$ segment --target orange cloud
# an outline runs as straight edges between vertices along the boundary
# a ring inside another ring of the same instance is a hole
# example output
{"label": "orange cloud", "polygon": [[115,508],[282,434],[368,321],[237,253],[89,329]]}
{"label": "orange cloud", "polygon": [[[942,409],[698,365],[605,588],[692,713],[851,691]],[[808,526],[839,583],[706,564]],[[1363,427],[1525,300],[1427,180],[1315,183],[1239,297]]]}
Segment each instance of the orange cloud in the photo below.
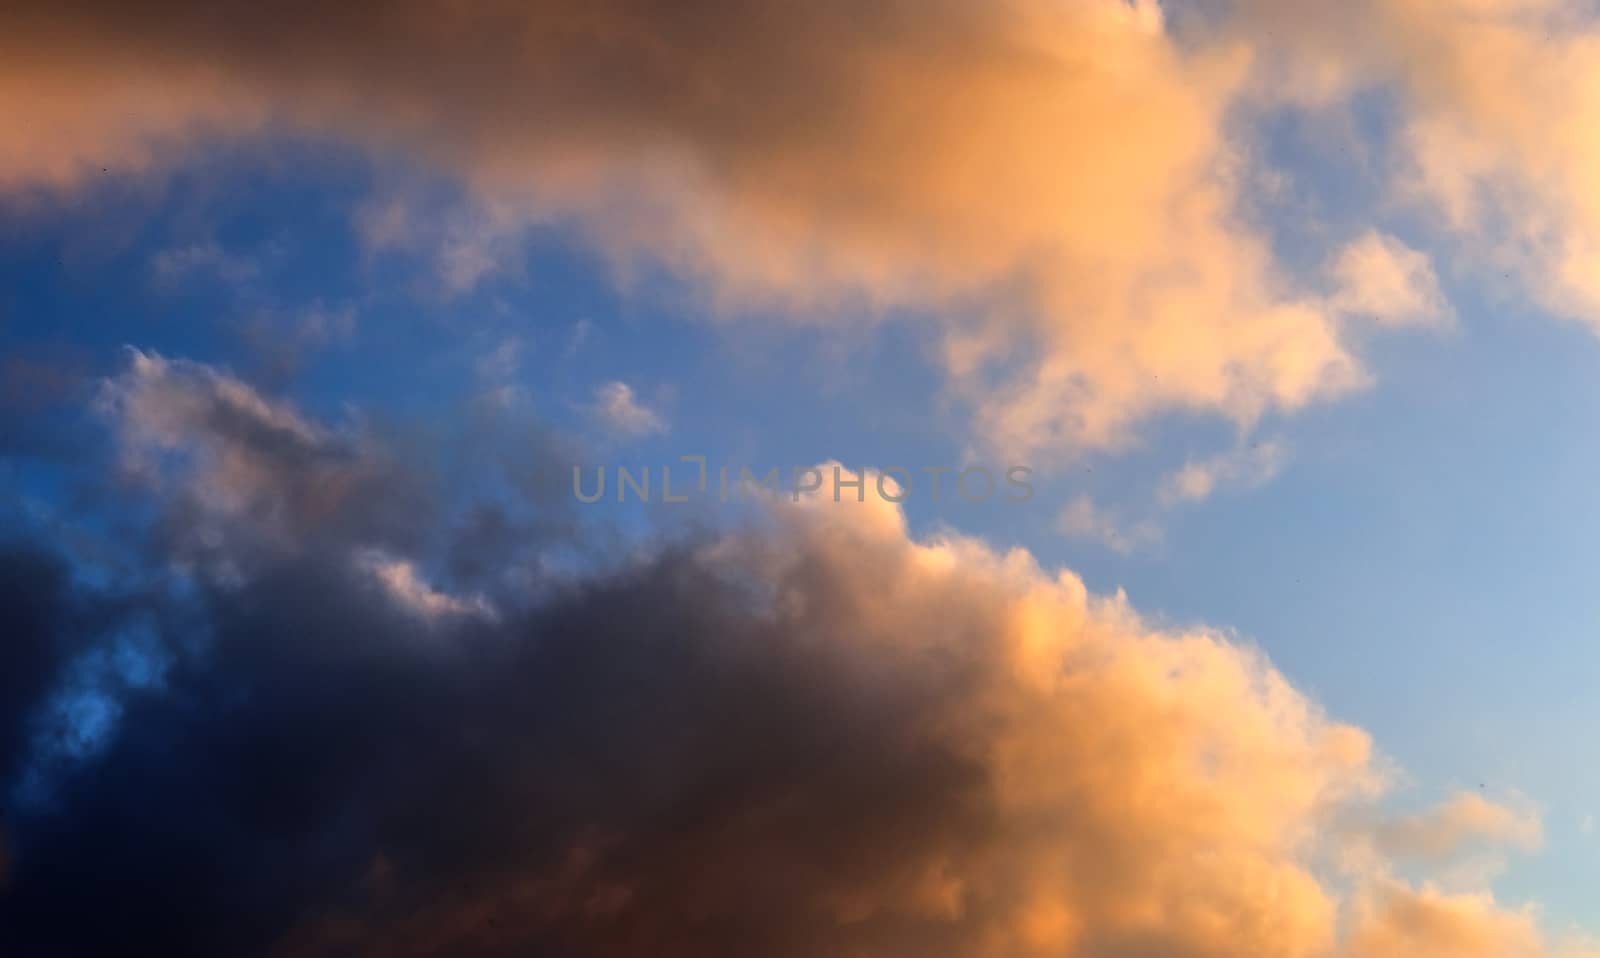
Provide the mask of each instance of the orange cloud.
{"label": "orange cloud", "polygon": [[1349,958],[1410,958],[1421,955],[1451,958],[1589,958],[1596,953],[1577,946],[1567,947],[1549,944],[1538,930],[1533,914],[1526,910],[1508,910],[1497,905],[1490,896],[1479,894],[1447,894],[1432,888],[1412,889],[1396,884],[1381,889],[1365,902],[1348,949]]}
{"label": "orange cloud", "polygon": [[[198,701],[264,669],[277,676],[260,713],[209,715],[152,730],[163,765],[181,770],[163,795],[207,804],[200,827],[260,838],[295,861],[316,862],[324,830],[346,835],[352,807],[377,823],[358,888],[329,880],[275,911],[297,924],[279,954],[537,953],[995,958],[1157,954],[1185,958],[1356,958],[1568,955],[1541,935],[1533,912],[1499,906],[1480,882],[1465,893],[1399,882],[1396,865],[1437,868],[1464,846],[1535,844],[1537,820],[1471,795],[1424,815],[1390,820],[1380,808],[1388,776],[1365,731],[1329,718],[1259,652],[1211,629],[1152,624],[1123,595],[1094,595],[1078,576],[955,534],[915,539],[899,507],[881,497],[773,496],[764,518],[743,530],[641,555],[524,607],[506,590],[492,607],[430,585],[388,520],[365,518],[379,496],[307,496],[347,473],[385,491],[383,450],[312,420],[205,365],[137,354],[103,393],[127,461],[168,460],[157,494],[172,507],[177,559],[190,524],[211,544],[193,574],[218,577],[245,621],[219,620],[214,664],[173,675]],[[279,755],[277,728],[323,694],[360,719],[321,730],[328,761],[351,770],[297,813],[293,838],[254,832],[255,795],[240,809],[193,782],[185,758],[214,749],[218,722],[243,721]],[[237,894],[213,900],[208,928],[228,927]],[[164,901],[194,873],[162,871]],[[264,608],[280,610],[273,629],[256,625]],[[129,837],[161,848],[162,832]],[[285,565],[307,579],[262,573]]]}
{"label": "orange cloud", "polygon": [[1386,854],[1397,859],[1419,859],[1436,862],[1445,861],[1476,844],[1503,844],[1530,850],[1540,845],[1542,834],[1538,818],[1523,814],[1474,794],[1461,794],[1426,814],[1398,819],[1380,824],[1374,830],[1375,839]]}
{"label": "orange cloud", "polygon": [[1365,377],[1346,343],[1348,318],[1281,276],[1263,238],[1238,217],[1238,200],[1253,188],[1222,129],[1247,77],[1250,42],[1180,46],[1153,0],[1022,0],[880,4],[759,2],[674,9],[639,1],[451,4],[435,0],[341,5],[338,14],[304,4],[228,12],[187,0],[138,7],[109,3],[9,4],[0,28],[0,182],[71,184],[110,169],[150,167],[204,136],[284,130],[402,152],[463,176],[496,211],[570,224],[622,264],[647,258],[695,279],[719,308],[752,307],[815,320],[896,308],[937,322],[952,380],[971,398],[987,443],[1016,451],[1116,446],[1139,420],[1172,408],[1222,415],[1242,423],[1360,387]]}
{"label": "orange cloud", "polygon": [[[1046,573],[1023,551],[1000,554],[971,539],[911,540],[895,506],[881,501],[833,503],[826,490],[795,504],[776,499],[768,533],[714,540],[686,559],[745,598],[760,595],[761,642],[706,637],[707,652],[737,673],[769,654],[802,676],[747,703],[744,721],[765,724],[767,696],[800,695],[855,731],[843,753],[776,752],[783,788],[768,792],[758,769],[734,776],[724,794],[692,779],[672,792],[719,808],[717,815],[673,814],[670,832],[593,824],[569,836],[558,861],[426,898],[304,922],[283,953],[304,956],[345,953],[353,947],[399,956],[550,941],[589,954],[722,954],[732,938],[767,955],[1148,955],[1335,958],[1555,956],[1530,913],[1499,907],[1486,892],[1456,895],[1405,886],[1380,871],[1338,870],[1346,836],[1331,824],[1351,808],[1370,808],[1384,784],[1366,733],[1328,719],[1255,652],[1202,629],[1162,630],[1145,623],[1121,596],[1095,597],[1072,573]],[[1447,804],[1435,824],[1403,819],[1394,829],[1520,839],[1532,825],[1478,799]],[[685,701],[674,734],[701,742],[696,761],[716,769],[720,733],[705,728]]]}
{"label": "orange cloud", "polygon": [[1311,102],[1336,103],[1358,90],[1383,88],[1396,95],[1403,174],[1390,187],[1396,198],[1426,205],[1455,236],[1466,240],[1467,256],[1505,280],[1501,286],[1559,314],[1600,326],[1600,149],[1600,30],[1588,5],[1567,0],[1365,0],[1337,4],[1244,0],[1232,27],[1243,37],[1269,32],[1279,41],[1262,68],[1276,94]]}

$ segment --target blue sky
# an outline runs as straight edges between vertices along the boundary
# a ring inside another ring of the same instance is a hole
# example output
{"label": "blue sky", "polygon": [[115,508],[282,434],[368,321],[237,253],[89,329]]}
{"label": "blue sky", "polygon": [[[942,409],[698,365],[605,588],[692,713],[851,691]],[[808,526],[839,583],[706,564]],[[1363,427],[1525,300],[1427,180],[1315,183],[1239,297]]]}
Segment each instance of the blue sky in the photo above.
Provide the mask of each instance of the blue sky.
{"label": "blue sky", "polygon": [[[903,509],[913,543],[956,533],[1079,575],[1094,594],[1119,593],[1154,626],[1214,629],[1265,652],[1292,685],[1334,718],[1365,730],[1396,779],[1381,807],[1402,818],[1464,793],[1538,817],[1543,843],[1491,855],[1483,875],[1446,872],[1441,887],[1491,886],[1505,908],[1533,905],[1549,935],[1598,930],[1600,778],[1582,744],[1600,720],[1600,596],[1588,579],[1600,562],[1600,392],[1588,237],[1600,233],[1583,156],[1583,99],[1537,104],[1555,145],[1512,142],[1533,132],[1447,65],[1478,64],[1489,78],[1514,74],[1526,51],[1595,35],[1562,4],[1530,4],[1567,32],[1531,31],[1509,5],[1453,3],[1429,20],[1398,0],[1362,4],[1389,24],[1386,43],[1333,14],[1255,4],[1190,22],[1193,7],[1087,0],[1039,28],[1057,51],[1097,36],[1112,66],[1060,85],[940,46],[963,17],[901,35],[861,26],[864,51],[898,46],[920,67],[843,110],[789,118],[723,119],[580,81],[594,125],[553,107],[552,133],[520,135],[518,107],[456,104],[450,82],[407,90],[404,67],[369,99],[358,77],[303,53],[331,93],[325,110],[250,121],[254,102],[298,102],[288,67],[239,68],[237,104],[188,103],[153,69],[148,103],[172,103],[183,124],[107,132],[83,152],[76,127],[27,126],[0,183],[0,333],[8,426],[0,466],[8,537],[56,536],[90,582],[130,528],[160,540],[173,503],[105,493],[127,480],[130,412],[108,412],[107,395],[132,395],[138,356],[176,361],[195,382],[236,383],[316,436],[382,436],[402,450],[464,448],[485,429],[494,452],[424,453],[448,489],[441,512],[465,523],[473,497],[506,495],[488,460],[527,458],[562,499],[570,466],[675,468],[683,455],[760,473],[837,460],[851,467],[1029,467],[1036,495],[1022,504],[911,496]],[[572,549],[633,548],[750,523],[753,510],[700,501],[684,507],[615,502],[581,509]],[[356,562],[433,582],[432,609],[455,609],[452,553],[398,555],[401,533]],[[1078,107],[1082,127],[1022,134],[1041,88]],[[116,738],[116,699],[85,695],[73,721],[89,737]],[[752,68],[708,53],[671,29],[661,44],[716,78]],[[971,49],[1010,51],[1016,27],[994,12]],[[950,110],[897,113],[882,104],[923,86]],[[165,669],[161,640],[138,640],[122,669]],[[211,575],[170,556],[176,604]],[[1501,94],[1524,108],[1568,75],[1555,72]],[[208,62],[237,38],[195,37],[194,62]],[[384,121],[341,127],[351,103],[368,103]],[[752,110],[796,81],[753,82]],[[459,80],[451,51],[416,70]],[[125,553],[152,579],[163,573],[144,545]],[[817,66],[833,83],[859,82],[853,66]],[[543,78],[500,63],[509,87]],[[85,38],[116,27],[83,13]],[[252,574],[238,556],[217,581]],[[847,28],[819,13],[818,37]],[[94,44],[61,48],[65,66]]]}
{"label": "blue sky", "polygon": [[[1550,846],[1512,866],[1503,888],[1542,901],[1556,921],[1591,921],[1582,891],[1600,872],[1584,821],[1600,803],[1600,785],[1570,731],[1600,720],[1591,641],[1600,613],[1582,572],[1600,559],[1592,495],[1600,459],[1591,449],[1600,347],[1585,330],[1455,294],[1458,328],[1377,343],[1367,354],[1378,384],[1357,397],[1263,428],[1295,451],[1291,462],[1260,488],[1226,491],[1162,519],[1163,537],[1128,554],[1062,534],[1054,516],[1079,494],[1138,516],[1166,471],[1230,443],[1229,427],[1180,418],[1155,424],[1137,448],[1071,463],[1033,466],[1038,498],[1021,504],[909,501],[912,528],[925,534],[946,525],[1080,572],[1097,591],[1125,590],[1144,613],[1179,623],[1217,624],[1264,648],[1292,679],[1339,717],[1364,726],[1410,775],[1407,800],[1424,801],[1454,786],[1529,797],[1544,810]],[[136,184],[114,178],[72,203],[15,211],[5,244],[6,336],[13,357],[65,357],[87,377],[115,376],[129,346],[225,367],[265,391],[331,418],[350,403],[372,414],[423,418],[463,406],[504,385],[534,419],[598,440],[583,464],[659,468],[685,454],[760,473],[835,459],[853,465],[961,466],[971,452],[960,424],[963,406],[941,386],[932,345],[909,323],[881,318],[866,332],[766,328],[744,319],[706,319],[679,290],[617,289],[604,263],[558,229],[520,231],[492,272],[467,290],[441,289],[433,252],[369,254],[352,224],[382,186],[370,164],[287,143],[293,172],[226,155],[162,184],[157,205]],[[622,380],[670,425],[661,435],[603,437],[589,413],[596,388]],[[296,342],[301,324],[331,315],[348,317],[336,329]],[[676,519],[670,510],[617,506],[622,522]],[[14,460],[8,481],[30,491],[35,464]],[[444,193],[435,215],[471,216],[461,197]],[[192,265],[162,267],[189,252]]]}

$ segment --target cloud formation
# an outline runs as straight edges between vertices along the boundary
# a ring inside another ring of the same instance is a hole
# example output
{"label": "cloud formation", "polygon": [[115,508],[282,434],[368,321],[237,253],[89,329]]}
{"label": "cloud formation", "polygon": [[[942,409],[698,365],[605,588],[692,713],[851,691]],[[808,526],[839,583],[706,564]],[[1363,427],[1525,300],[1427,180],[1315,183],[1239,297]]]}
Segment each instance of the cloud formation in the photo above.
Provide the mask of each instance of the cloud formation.
{"label": "cloud formation", "polygon": [[341,139],[460,177],[481,200],[482,217],[442,226],[417,223],[402,201],[373,210],[361,227],[374,246],[438,245],[445,286],[461,290],[502,267],[519,223],[568,225],[624,269],[643,260],[689,277],[722,309],[813,319],[891,311],[932,321],[953,386],[973,402],[978,436],[1006,452],[1119,446],[1141,419],[1174,409],[1226,416],[1242,424],[1360,388],[1367,380],[1355,349],[1364,327],[1443,322],[1451,315],[1426,254],[1376,230],[1330,240],[1329,275],[1299,278],[1276,261],[1265,234],[1240,208],[1272,209],[1271,179],[1229,122],[1279,108],[1341,109],[1375,91],[1394,104],[1382,133],[1384,210],[1425,211],[1424,231],[1499,290],[1592,325],[1600,322],[1600,141],[1592,133],[1600,31],[1588,7],[1573,0],[1365,0],[1336,4],[1250,0],[1175,9],[1180,31],[1153,0],[889,3],[864,16],[854,3],[704,3],[685,13],[637,1],[343,4],[338,17],[304,4],[222,14],[194,0],[127,5],[82,0],[9,3],[0,24],[0,185],[74,187],[110,173],[168,168],[217,138],[284,134]]}
{"label": "cloud formation", "polygon": [[333,540],[370,539],[372,545],[414,546],[430,522],[431,494],[421,487],[426,474],[385,462],[383,448],[357,429],[336,429],[309,419],[287,402],[270,401],[235,376],[204,364],[132,350],[127,370],[103,384],[97,400],[101,411],[115,431],[122,479],[158,490],[167,502],[173,556],[192,562],[213,554],[219,561],[236,562],[265,550],[280,551],[292,543],[327,537]]}
{"label": "cloud formation", "polygon": [[[691,278],[718,308],[819,320],[891,310],[932,320],[954,385],[972,400],[983,441],[1006,451],[1071,451],[1122,444],[1137,421],[1170,409],[1221,415],[1245,424],[1362,386],[1348,317],[1280,271],[1263,236],[1242,217],[1240,200],[1255,191],[1249,166],[1226,134],[1226,117],[1246,88],[1255,39],[1180,44],[1154,0],[1041,0],[894,2],[864,11],[855,3],[704,3],[687,10],[638,1],[450,4],[433,0],[343,5],[336,16],[309,4],[227,12],[189,0],[140,6],[80,1],[10,4],[0,22],[0,182],[75,184],[113,170],[150,168],[218,136],[283,132],[352,140],[383,155],[400,154],[463,178],[493,211],[494,237],[451,243],[450,283],[468,287],[495,262],[483,252],[510,218],[568,224],[623,267],[644,260]],[[394,224],[380,217],[365,226],[385,238]]]}
{"label": "cloud formation", "polygon": [[1498,844],[1530,849],[1537,847],[1542,839],[1541,825],[1536,817],[1517,811],[1474,794],[1462,794],[1425,814],[1396,819],[1380,824],[1374,831],[1374,838],[1388,856],[1399,859],[1419,859],[1432,862],[1447,861],[1475,844]]}
{"label": "cloud formation", "polygon": [[1443,322],[1451,316],[1451,310],[1443,295],[1429,257],[1395,238],[1375,231],[1368,231],[1344,247],[1330,265],[1329,271],[1337,289],[1332,302],[1335,309],[1350,315],[1367,317],[1380,323],[1392,325],[1428,325]]}
{"label": "cloud formation", "polygon": [[620,437],[637,438],[664,433],[668,428],[667,422],[661,414],[638,400],[632,387],[622,381],[609,381],[596,388],[591,411],[595,420],[605,430]]}
{"label": "cloud formation", "polygon": [[1118,553],[1127,554],[1140,548],[1160,543],[1165,535],[1161,527],[1154,519],[1144,519],[1130,522],[1106,511],[1087,495],[1079,495],[1068,502],[1058,514],[1056,525],[1058,531],[1070,537],[1096,541]]}
{"label": "cloud formation", "polygon": [[[1385,782],[1366,733],[1328,718],[1255,651],[1207,629],[1155,627],[1119,596],[1094,596],[1078,577],[955,535],[917,541],[892,503],[776,498],[762,521],[744,530],[669,541],[540,590],[499,592],[494,617],[446,611],[452,575],[433,553],[461,508],[428,510],[441,527],[373,563],[374,526],[338,518],[363,503],[336,498],[318,526],[284,522],[324,462],[307,452],[340,433],[205,366],[137,354],[111,389],[128,436],[212,463],[249,462],[249,497],[219,496],[229,521],[274,531],[219,540],[251,544],[250,560],[188,565],[170,580],[139,578],[113,603],[94,577],[69,577],[70,560],[35,545],[8,548],[4,583],[0,616],[21,630],[9,645],[0,757],[0,821],[13,851],[11,891],[0,899],[0,946],[28,955],[95,953],[126,940],[172,955],[628,955],[1233,956],[1554,955],[1529,916],[1487,896],[1409,886],[1369,859],[1354,865],[1338,822],[1372,806]],[[47,801],[18,801],[16,787],[42,761],[32,723],[65,663],[117,635],[132,615],[157,616],[167,661],[157,678],[116,690],[117,719],[99,748],[52,766]],[[236,472],[209,465],[148,489],[171,522],[201,521],[177,504]],[[1510,814],[1481,799],[1447,808],[1441,828],[1518,839]],[[1391,832],[1433,848],[1433,826],[1399,822]],[[421,569],[444,569],[440,585],[424,585]]]}
{"label": "cloud formation", "polygon": [[1394,97],[1399,176],[1389,186],[1394,199],[1428,208],[1464,244],[1470,262],[1505,279],[1503,293],[1519,293],[1545,309],[1596,325],[1600,316],[1600,140],[1595,136],[1596,78],[1600,76],[1600,28],[1591,5],[1571,0],[1370,0],[1341,4],[1238,0],[1229,27],[1242,38],[1269,32],[1278,43],[1257,67],[1275,94],[1301,103],[1336,104],[1361,91],[1384,90]]}
{"label": "cloud formation", "polygon": [[1277,441],[1257,441],[1203,460],[1189,462],[1165,480],[1159,493],[1159,500],[1166,506],[1204,501],[1220,488],[1232,485],[1253,488],[1271,481],[1281,470],[1288,456],[1283,444]]}

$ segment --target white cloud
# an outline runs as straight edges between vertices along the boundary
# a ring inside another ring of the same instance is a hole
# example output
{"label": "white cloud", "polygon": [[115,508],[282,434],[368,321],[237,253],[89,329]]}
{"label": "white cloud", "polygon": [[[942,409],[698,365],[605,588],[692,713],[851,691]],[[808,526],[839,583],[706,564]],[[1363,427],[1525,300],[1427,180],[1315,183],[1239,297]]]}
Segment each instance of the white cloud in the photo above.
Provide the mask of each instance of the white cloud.
{"label": "white cloud", "polygon": [[665,433],[669,427],[662,414],[639,401],[632,387],[622,381],[609,381],[596,388],[591,409],[593,415],[601,425],[614,435],[629,438],[637,438]]}

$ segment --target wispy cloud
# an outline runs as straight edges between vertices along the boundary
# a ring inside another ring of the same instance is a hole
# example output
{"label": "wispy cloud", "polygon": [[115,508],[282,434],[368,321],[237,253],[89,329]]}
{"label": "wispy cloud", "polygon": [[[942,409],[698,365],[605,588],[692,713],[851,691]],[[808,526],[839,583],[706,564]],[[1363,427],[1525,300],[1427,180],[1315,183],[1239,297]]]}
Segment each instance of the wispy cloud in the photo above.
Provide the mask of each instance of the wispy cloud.
{"label": "wispy cloud", "polygon": [[192,279],[197,274],[208,274],[229,285],[238,286],[254,281],[261,276],[261,264],[255,257],[227,250],[214,240],[158,250],[151,258],[151,267],[158,280],[169,285]]}
{"label": "wispy cloud", "polygon": [[393,557],[379,550],[361,551],[357,558],[358,565],[380,583],[389,597],[403,608],[432,623],[458,616],[474,616],[491,619],[495,617],[494,609],[482,595],[456,596],[441,591],[426,581],[412,561]]}
{"label": "wispy cloud", "polygon": [[1369,318],[1388,325],[1435,325],[1448,321],[1453,313],[1442,292],[1428,256],[1393,237],[1374,231],[1369,231],[1343,248],[1329,266],[1329,274],[1337,289],[1330,303],[1340,313]]}
{"label": "wispy cloud", "polygon": [[1257,440],[1204,460],[1189,462],[1163,482],[1159,494],[1160,501],[1167,506],[1205,501],[1220,489],[1231,487],[1248,489],[1262,486],[1278,475],[1289,457],[1283,443],[1270,440]]}
{"label": "wispy cloud", "polygon": [[407,193],[380,196],[362,208],[356,216],[357,232],[369,255],[399,252],[416,256],[431,267],[439,291],[454,296],[469,293],[493,277],[521,277],[526,221],[500,204],[464,202],[430,207]]}
{"label": "wispy cloud", "polygon": [[1154,501],[1146,504],[1136,518],[1098,504],[1087,494],[1079,494],[1065,505],[1056,518],[1056,531],[1069,537],[1097,542],[1118,553],[1129,554],[1161,544],[1165,537],[1166,520],[1174,511],[1202,503],[1223,489],[1255,489],[1275,479],[1289,458],[1286,447],[1278,440],[1253,440],[1206,459],[1190,461],[1160,481],[1154,493]]}
{"label": "wispy cloud", "polygon": [[1421,861],[1432,864],[1442,864],[1479,847],[1507,847],[1531,852],[1540,845],[1543,838],[1541,822],[1535,814],[1495,802],[1473,792],[1455,796],[1434,809],[1414,815],[1394,818],[1374,824],[1368,833],[1386,857],[1397,860]]}
{"label": "wispy cloud", "polygon": [[662,414],[641,402],[628,384],[620,381],[609,381],[596,388],[590,410],[595,421],[613,435],[625,438],[638,438],[665,433],[670,427]]}
{"label": "wispy cloud", "polygon": [[1164,534],[1160,524],[1152,519],[1142,519],[1130,522],[1103,510],[1088,495],[1079,495],[1069,502],[1057,516],[1056,527],[1059,532],[1070,537],[1095,541],[1118,553],[1127,554],[1161,542]]}

